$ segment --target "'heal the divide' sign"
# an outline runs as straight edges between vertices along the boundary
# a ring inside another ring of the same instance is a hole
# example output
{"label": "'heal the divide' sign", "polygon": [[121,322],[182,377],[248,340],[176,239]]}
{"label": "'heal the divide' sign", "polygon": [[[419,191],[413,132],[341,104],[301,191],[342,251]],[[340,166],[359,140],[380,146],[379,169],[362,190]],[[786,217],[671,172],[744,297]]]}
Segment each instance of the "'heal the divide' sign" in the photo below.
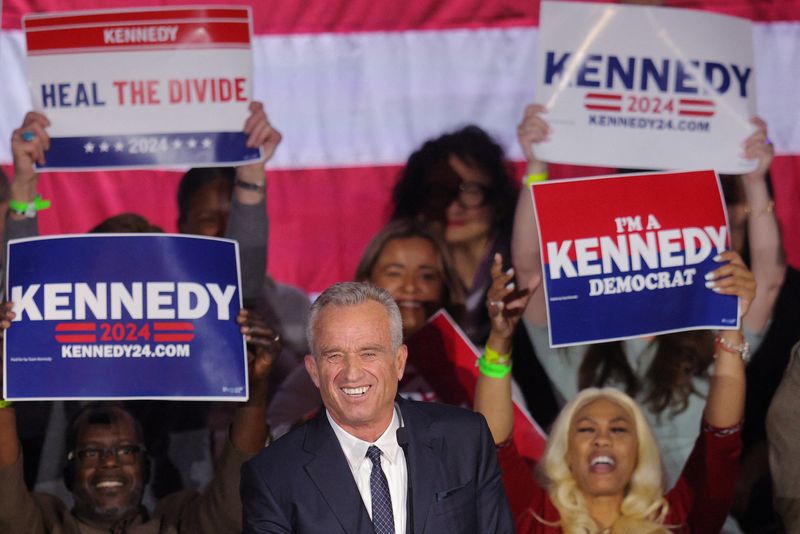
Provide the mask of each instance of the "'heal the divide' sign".
{"label": "'heal the divide' sign", "polygon": [[16,316],[5,336],[4,389],[5,399],[131,399],[135,398],[245,400],[248,395],[245,345],[235,318],[241,306],[237,243],[231,240],[159,234],[110,234],[38,238],[10,241],[8,248],[7,288]]}
{"label": "'heal the divide' sign", "polygon": [[705,275],[720,266],[715,257],[730,246],[727,219],[718,179],[713,171],[657,173],[547,182],[533,185],[532,191],[539,233],[551,346],[559,346],[606,341],[685,330],[712,328],[737,328],[739,323],[737,299],[732,296],[720,295],[705,286]]}
{"label": "'heal the divide' sign", "polygon": [[236,165],[260,158],[260,149],[246,147],[243,131],[252,92],[251,16],[248,7],[172,7],[37,14],[23,18],[28,56],[28,77],[35,109],[49,117],[51,142],[43,168],[71,170],[107,168],[113,169],[164,166],[195,166]]}

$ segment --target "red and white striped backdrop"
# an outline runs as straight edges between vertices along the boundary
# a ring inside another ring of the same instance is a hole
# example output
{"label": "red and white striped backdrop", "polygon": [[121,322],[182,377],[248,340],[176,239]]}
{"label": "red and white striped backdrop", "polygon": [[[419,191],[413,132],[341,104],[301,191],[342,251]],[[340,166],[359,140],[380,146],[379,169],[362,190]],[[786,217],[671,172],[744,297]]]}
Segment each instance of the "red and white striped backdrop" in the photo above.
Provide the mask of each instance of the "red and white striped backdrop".
{"label": "red and white striped backdrop", "polygon": [[[425,139],[468,122],[479,124],[501,140],[514,160],[522,158],[514,140],[515,125],[525,104],[533,100],[533,64],[540,5],[534,0],[421,0],[413,2],[382,0],[283,0],[261,1],[227,0],[227,4],[252,4],[254,16],[255,97],[265,102],[273,123],[285,134],[284,142],[269,168],[270,247],[269,270],[277,279],[317,292],[335,280],[350,278],[365,243],[387,218],[390,189],[406,156]],[[790,263],[800,269],[800,1],[796,0],[674,0],[666,5],[701,9],[751,18],[755,23],[758,111],[769,123],[778,154],[773,169],[778,214],[782,222]],[[116,173],[45,174],[40,181],[43,197],[53,199],[54,207],[40,215],[44,233],[82,233],[104,217],[123,211],[136,211],[172,232],[176,216],[174,196],[179,173],[141,171]],[[0,42],[0,163],[10,164],[9,136],[31,105],[25,81],[25,56],[20,19],[24,13],[132,6],[181,4],[167,0],[4,0]],[[553,170],[555,176],[576,176],[588,172],[584,169],[559,167]]]}

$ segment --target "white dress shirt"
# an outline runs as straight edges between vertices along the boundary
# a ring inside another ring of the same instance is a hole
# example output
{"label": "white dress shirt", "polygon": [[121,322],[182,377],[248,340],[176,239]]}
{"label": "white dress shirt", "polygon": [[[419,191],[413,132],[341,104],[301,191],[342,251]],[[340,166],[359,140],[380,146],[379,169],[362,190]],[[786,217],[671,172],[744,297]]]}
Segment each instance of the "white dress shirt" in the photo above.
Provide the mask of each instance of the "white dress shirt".
{"label": "white dress shirt", "polygon": [[372,470],[372,462],[366,457],[367,449],[373,444],[381,450],[381,466],[387,479],[392,505],[392,509],[395,527],[395,534],[404,534],[406,527],[407,469],[404,452],[397,442],[396,431],[400,427],[397,411],[394,410],[393,417],[388,427],[380,437],[373,443],[362,440],[348,433],[335,422],[326,410],[326,414],[343,451],[358,488],[367,511],[372,519],[372,507],[370,483],[370,477]]}

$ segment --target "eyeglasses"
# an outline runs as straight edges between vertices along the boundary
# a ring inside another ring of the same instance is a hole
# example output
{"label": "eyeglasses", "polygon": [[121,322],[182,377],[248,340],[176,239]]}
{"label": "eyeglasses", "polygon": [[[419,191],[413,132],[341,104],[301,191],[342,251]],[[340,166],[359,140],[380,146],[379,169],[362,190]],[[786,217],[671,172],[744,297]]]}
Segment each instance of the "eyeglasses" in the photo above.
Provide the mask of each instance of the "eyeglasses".
{"label": "eyeglasses", "polygon": [[482,206],[485,203],[487,194],[489,188],[485,185],[475,182],[465,182],[463,181],[459,183],[457,200],[464,208],[473,208]]}
{"label": "eyeglasses", "polygon": [[74,450],[69,452],[67,457],[69,461],[76,457],[80,460],[82,464],[91,466],[100,463],[107,454],[113,454],[117,462],[123,465],[127,465],[135,463],[138,459],[140,454],[147,453],[144,448],[134,444],[128,444],[109,447],[88,447]]}

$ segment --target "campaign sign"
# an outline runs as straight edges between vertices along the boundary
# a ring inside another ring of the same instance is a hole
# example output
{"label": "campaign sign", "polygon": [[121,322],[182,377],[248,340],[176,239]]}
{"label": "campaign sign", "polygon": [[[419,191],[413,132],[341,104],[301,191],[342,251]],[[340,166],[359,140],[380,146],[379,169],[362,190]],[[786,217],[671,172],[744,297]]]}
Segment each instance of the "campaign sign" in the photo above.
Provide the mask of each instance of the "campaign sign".
{"label": "campaign sign", "polygon": [[719,294],[706,287],[705,275],[722,265],[713,259],[728,248],[729,234],[723,198],[716,174],[710,171],[656,173],[546,182],[534,185],[532,191],[539,234],[551,343],[553,347],[614,340],[693,329],[733,329],[739,326],[737,297]]}
{"label": "campaign sign", "polygon": [[35,109],[49,117],[51,144],[43,168],[50,170],[110,169],[151,167],[236,165],[260,158],[260,148],[247,148],[243,131],[252,89],[251,16],[248,7],[174,7],[162,8],[92,11],[28,15],[23,19],[28,55],[28,76]]}
{"label": "campaign sign", "polygon": [[237,242],[205,237],[153,234],[100,234],[14,240],[9,243],[6,287],[17,316],[5,335],[4,398],[26,400],[63,399],[160,399],[241,401],[248,399],[246,354],[243,336],[235,320],[241,304]]}
{"label": "campaign sign", "polygon": [[[454,405],[472,407],[478,378],[477,358],[481,355],[449,314],[444,310],[440,310],[430,317],[425,326],[417,332],[407,341],[408,351],[408,372],[410,367],[421,374],[427,383],[433,387],[438,401]],[[538,461],[543,453],[547,439],[546,435],[527,411],[521,398],[517,398],[516,389],[513,395],[513,440],[521,455],[533,461]],[[404,397],[409,392],[403,390]]]}
{"label": "campaign sign", "polygon": [[537,156],[543,160],[564,163],[653,170],[660,169],[712,168],[723,173],[739,174],[753,170],[757,162],[743,159],[741,145],[755,128],[749,121],[756,109],[752,24],[747,20],[693,10],[632,5],[567,2],[542,2],[536,77],[536,100],[548,108],[544,117],[552,127],[550,139],[536,146]]}

